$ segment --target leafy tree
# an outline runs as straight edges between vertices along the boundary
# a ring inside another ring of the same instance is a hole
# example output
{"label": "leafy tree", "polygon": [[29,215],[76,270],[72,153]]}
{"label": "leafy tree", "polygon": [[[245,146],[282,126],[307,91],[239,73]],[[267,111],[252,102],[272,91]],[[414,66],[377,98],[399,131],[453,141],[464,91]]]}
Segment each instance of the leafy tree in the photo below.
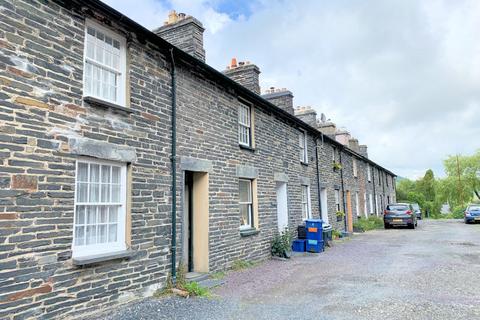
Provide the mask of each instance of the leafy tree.
{"label": "leafy tree", "polygon": [[430,169],[428,169],[425,174],[423,178],[417,181],[416,186],[418,192],[424,195],[426,201],[434,201],[435,199],[435,179],[433,171]]}
{"label": "leafy tree", "polygon": [[443,197],[450,203],[454,205],[463,205],[475,199],[480,201],[480,148],[472,155],[449,156],[444,162],[445,171],[447,175],[445,183]]}

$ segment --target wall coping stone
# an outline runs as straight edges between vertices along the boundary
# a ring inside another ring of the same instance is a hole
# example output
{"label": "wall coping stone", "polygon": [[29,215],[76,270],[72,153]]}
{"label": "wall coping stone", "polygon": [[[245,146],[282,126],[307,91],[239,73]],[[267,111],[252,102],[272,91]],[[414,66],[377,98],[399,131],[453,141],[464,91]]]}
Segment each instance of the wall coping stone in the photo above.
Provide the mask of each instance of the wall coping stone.
{"label": "wall coping stone", "polygon": [[236,173],[237,177],[241,178],[256,179],[258,178],[258,169],[254,167],[242,165],[237,165],[236,169]]}
{"label": "wall coping stone", "polygon": [[181,170],[187,171],[200,172],[206,172],[211,173],[213,170],[213,166],[211,161],[209,160],[200,159],[188,157],[181,157],[180,160],[180,166]]}
{"label": "wall coping stone", "polygon": [[299,177],[300,183],[300,184],[305,185],[310,185],[310,179],[307,177]]}
{"label": "wall coping stone", "polygon": [[288,182],[288,175],[282,172],[275,172],[274,175],[274,181],[284,182]]}
{"label": "wall coping stone", "polygon": [[79,155],[89,156],[101,159],[125,162],[131,163],[136,161],[137,159],[136,153],[134,148],[105,142],[86,138],[69,138],[69,144],[71,153]]}

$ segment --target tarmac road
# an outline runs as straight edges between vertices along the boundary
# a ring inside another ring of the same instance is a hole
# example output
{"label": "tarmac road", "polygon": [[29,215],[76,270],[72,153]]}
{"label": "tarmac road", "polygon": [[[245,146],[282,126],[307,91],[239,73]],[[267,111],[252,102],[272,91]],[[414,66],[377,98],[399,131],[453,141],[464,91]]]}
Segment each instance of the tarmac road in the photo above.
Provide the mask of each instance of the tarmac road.
{"label": "tarmac road", "polygon": [[95,319],[312,319],[480,319],[480,225],[466,225],[458,220],[422,220],[416,230],[402,229],[378,230],[356,235],[349,239],[336,244],[324,253],[298,256],[290,261],[271,260],[249,269],[230,273],[226,276],[224,285],[214,290],[215,298],[186,298],[170,297],[159,299],[150,298],[128,304],[103,314]]}

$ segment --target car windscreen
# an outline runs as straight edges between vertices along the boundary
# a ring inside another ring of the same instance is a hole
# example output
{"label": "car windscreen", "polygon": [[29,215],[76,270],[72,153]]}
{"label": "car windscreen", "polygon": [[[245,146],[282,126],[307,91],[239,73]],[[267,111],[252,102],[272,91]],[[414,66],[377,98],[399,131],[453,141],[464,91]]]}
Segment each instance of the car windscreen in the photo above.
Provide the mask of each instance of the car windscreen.
{"label": "car windscreen", "polygon": [[394,211],[405,211],[409,210],[408,206],[406,205],[388,205],[387,208],[387,210]]}
{"label": "car windscreen", "polygon": [[419,210],[420,208],[418,204],[412,204],[413,209],[415,210]]}
{"label": "car windscreen", "polygon": [[468,211],[480,211],[480,206],[470,206],[468,209]]}

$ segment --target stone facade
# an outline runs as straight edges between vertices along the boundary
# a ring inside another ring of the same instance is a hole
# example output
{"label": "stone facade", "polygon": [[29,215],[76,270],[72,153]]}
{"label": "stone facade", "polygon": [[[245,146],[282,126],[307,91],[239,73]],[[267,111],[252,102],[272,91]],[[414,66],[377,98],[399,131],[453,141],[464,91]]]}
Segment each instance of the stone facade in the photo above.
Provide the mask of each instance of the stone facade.
{"label": "stone facade", "polygon": [[[0,15],[0,183],[0,319],[30,318],[49,319],[87,314],[152,292],[164,285],[171,268],[172,191],[171,186],[172,110],[172,51],[175,56],[177,124],[177,203],[177,264],[185,247],[185,175],[187,171],[208,173],[208,272],[228,269],[236,260],[261,260],[269,257],[271,240],[277,229],[276,181],[288,181],[288,225],[293,228],[302,223],[301,185],[309,184],[312,218],[320,217],[318,185],[326,189],[329,221],[337,229],[344,230],[345,221],[336,221],[335,190],[340,190],[342,205],[347,191],[373,192],[373,187],[385,197],[394,197],[393,174],[331,139],[323,136],[313,127],[283,112],[251,92],[226,80],[222,74],[183,54],[153,34],[137,28],[126,18],[120,18],[97,1],[86,4],[81,1],[5,1]],[[72,257],[76,180],[76,163],[83,158],[108,160],[127,164],[125,240],[128,251],[109,259],[94,257],[87,264],[79,265]],[[86,19],[90,19],[127,38],[127,102],[124,106],[83,98],[84,51]],[[255,231],[245,235],[239,229],[239,179],[243,177],[255,180]],[[240,147],[238,137],[238,104],[247,104],[251,107],[253,140],[251,148]],[[300,162],[299,133],[306,132],[307,164]],[[378,172],[371,183],[365,182],[367,161]],[[340,164],[343,170],[333,170],[333,151]],[[356,158],[359,177],[353,177],[352,160]],[[317,181],[317,156],[320,177]]]}

